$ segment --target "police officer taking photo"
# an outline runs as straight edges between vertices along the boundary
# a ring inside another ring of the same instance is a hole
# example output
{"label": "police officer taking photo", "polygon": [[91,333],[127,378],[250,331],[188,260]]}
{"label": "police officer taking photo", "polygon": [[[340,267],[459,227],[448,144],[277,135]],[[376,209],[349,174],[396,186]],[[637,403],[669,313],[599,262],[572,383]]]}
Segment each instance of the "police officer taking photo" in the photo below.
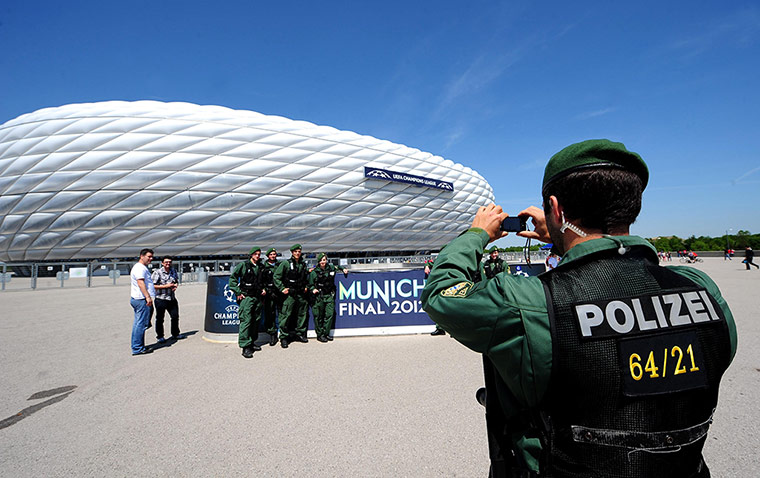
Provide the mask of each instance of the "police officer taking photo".
{"label": "police officer taking photo", "polygon": [[[500,273],[492,280],[473,283],[467,272],[477,269],[484,246],[506,234],[499,227],[506,214],[496,204],[479,208],[470,229],[441,250],[421,296],[429,316],[460,342],[481,354],[494,371],[493,383],[486,393],[492,476],[631,477],[706,477],[710,474],[701,454],[718,400],[719,384],[736,351],[736,330],[732,314],[714,282],[703,272],[682,266],[660,267],[656,250],[643,238],[629,235],[629,228],[640,212],[642,192],[648,181],[648,168],[640,156],[627,150],[623,144],[604,140],[591,140],[571,145],[553,156],[546,165],[542,188],[543,210],[532,206],[518,214],[531,217],[535,230],[519,232],[520,236],[553,243],[562,259],[557,268],[531,278]],[[490,428],[494,403],[502,425],[496,431]]]}

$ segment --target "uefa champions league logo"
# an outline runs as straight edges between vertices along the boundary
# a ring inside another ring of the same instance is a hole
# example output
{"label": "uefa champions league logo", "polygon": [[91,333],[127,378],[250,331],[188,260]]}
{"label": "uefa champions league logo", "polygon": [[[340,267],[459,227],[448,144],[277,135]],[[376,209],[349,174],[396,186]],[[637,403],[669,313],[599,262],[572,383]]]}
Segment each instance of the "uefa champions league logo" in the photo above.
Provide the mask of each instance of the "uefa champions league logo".
{"label": "uefa champions league logo", "polygon": [[236,297],[234,291],[230,290],[228,285],[225,285],[224,288],[223,294],[226,300],[233,303],[236,302]]}
{"label": "uefa champions league logo", "polygon": [[392,180],[392,178],[389,174],[384,171],[376,169],[366,173],[366,177],[379,178],[385,179],[389,180]]}

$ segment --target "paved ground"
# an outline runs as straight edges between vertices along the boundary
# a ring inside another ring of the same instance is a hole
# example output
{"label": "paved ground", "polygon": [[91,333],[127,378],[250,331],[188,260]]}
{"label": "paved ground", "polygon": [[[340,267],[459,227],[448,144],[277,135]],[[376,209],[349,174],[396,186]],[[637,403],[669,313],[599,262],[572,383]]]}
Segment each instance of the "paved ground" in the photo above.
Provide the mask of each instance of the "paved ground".
{"label": "paved ground", "polygon": [[[185,339],[146,356],[130,357],[129,343],[132,315],[126,286],[36,291],[7,291],[0,294],[0,420],[12,418],[0,424],[0,476],[275,476],[485,476],[487,469],[487,449],[482,408],[474,401],[474,392],[482,383],[479,357],[449,338],[426,335],[338,339],[331,343],[293,344],[288,350],[267,346],[250,360],[243,359],[236,346],[203,341],[204,287],[190,284],[179,290]],[[760,387],[759,325],[760,271],[744,271],[741,262],[709,258],[699,266],[715,278],[736,314],[741,344],[734,363],[724,379],[720,401],[705,453],[714,476],[743,477],[760,476],[758,460],[760,415],[756,406]],[[26,409],[18,422],[11,417]]]}

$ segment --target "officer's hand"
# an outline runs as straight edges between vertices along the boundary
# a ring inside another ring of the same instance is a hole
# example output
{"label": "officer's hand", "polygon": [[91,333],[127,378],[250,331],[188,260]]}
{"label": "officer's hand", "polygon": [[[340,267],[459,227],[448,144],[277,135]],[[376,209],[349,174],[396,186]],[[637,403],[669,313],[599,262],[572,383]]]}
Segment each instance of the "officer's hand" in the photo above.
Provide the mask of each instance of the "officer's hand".
{"label": "officer's hand", "polygon": [[471,228],[480,228],[487,232],[490,238],[490,242],[507,235],[507,232],[501,230],[501,224],[504,218],[508,217],[508,214],[504,213],[502,207],[494,204],[487,205],[489,206],[480,207],[474,219]]}
{"label": "officer's hand", "polygon": [[530,216],[531,219],[534,226],[534,231],[522,231],[517,233],[518,236],[532,239],[536,239],[542,242],[547,243],[553,242],[552,241],[546,225],[546,220],[543,209],[533,206],[532,206],[520,212],[517,216]]}
{"label": "officer's hand", "polygon": [[315,294],[315,295],[319,293],[319,290],[317,289],[313,289],[313,294]]}
{"label": "officer's hand", "polygon": [[241,294],[237,296],[237,300],[240,301],[241,301],[246,297],[242,294]]}
{"label": "officer's hand", "polygon": [[286,295],[289,293],[289,288],[286,288],[282,290],[282,293]]}
{"label": "officer's hand", "polygon": [[261,295],[264,296],[266,295],[266,290],[262,290]]}

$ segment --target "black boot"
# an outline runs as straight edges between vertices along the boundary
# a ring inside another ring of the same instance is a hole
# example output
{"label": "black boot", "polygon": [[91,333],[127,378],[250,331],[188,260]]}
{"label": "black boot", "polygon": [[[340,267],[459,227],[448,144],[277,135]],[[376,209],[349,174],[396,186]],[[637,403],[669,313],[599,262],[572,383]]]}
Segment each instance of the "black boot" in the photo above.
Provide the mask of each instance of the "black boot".
{"label": "black boot", "polygon": [[254,349],[251,346],[247,346],[242,349],[242,353],[243,357],[247,359],[252,358]]}

